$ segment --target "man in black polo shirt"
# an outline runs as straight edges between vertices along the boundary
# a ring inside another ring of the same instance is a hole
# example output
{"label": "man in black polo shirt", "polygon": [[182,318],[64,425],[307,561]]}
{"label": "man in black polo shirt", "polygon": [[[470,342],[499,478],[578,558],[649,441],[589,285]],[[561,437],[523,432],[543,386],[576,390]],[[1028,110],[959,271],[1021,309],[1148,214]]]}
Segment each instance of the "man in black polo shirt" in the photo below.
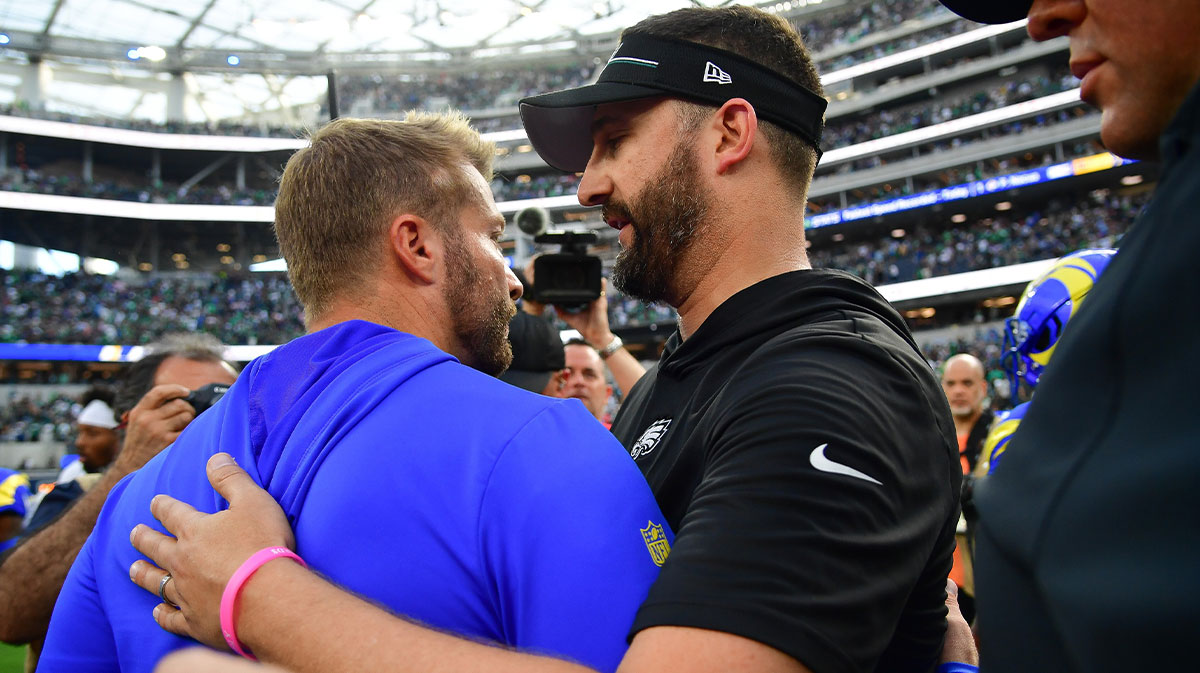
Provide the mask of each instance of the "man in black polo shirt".
{"label": "man in black polo shirt", "polygon": [[1113,153],[1163,164],[1155,199],[1144,210],[1056,348],[1053,363],[1040,378],[1037,394],[998,467],[974,493],[979,514],[976,579],[983,666],[986,671],[1142,671],[1189,670],[1195,665],[1194,636],[1200,615],[1200,529],[1195,520],[1200,508],[1200,448],[1193,395],[1200,372],[1196,351],[1197,314],[1189,304],[1200,292],[1195,256],[1200,240],[1196,209],[1200,194],[1200,6],[1195,1],[1021,0],[982,2],[942,1],[967,18],[999,24],[1028,16],[1028,31],[1036,41],[1069,35],[1071,71],[1081,79],[1081,98],[1102,108],[1101,139]]}
{"label": "man in black polo shirt", "polygon": [[844,273],[810,269],[804,251],[803,215],[825,108],[815,70],[787,25],[747,7],[722,10],[684,10],[646,20],[629,29],[595,85],[526,99],[520,108],[531,142],[548,163],[565,171],[584,171],[578,197],[584,205],[599,205],[622,241],[613,281],[623,292],[643,300],[670,303],[680,314],[680,330],[669,339],[659,366],[634,386],[612,429],[639,464],[677,536],[672,553],[634,621],[629,659],[641,645],[663,651],[682,670],[723,669],[743,657],[786,654],[794,665],[771,669],[828,671],[929,670],[939,652],[961,472],[952,421],[938,382],[897,314],[869,285]]}
{"label": "man in black polo shirt", "polygon": [[[676,306],[681,319],[657,369],[635,384],[612,429],[637,461],[677,536],[656,583],[633,621],[622,672],[751,670],[769,672],[933,671],[946,627],[946,578],[951,566],[961,473],[953,423],[937,378],[917,349],[899,315],[867,283],[845,273],[810,269],[805,253],[804,214],[826,107],[816,72],[794,29],[780,18],[746,7],[682,10],[646,20],[628,30],[595,85],[526,99],[520,108],[531,142],[550,165],[584,173],[578,196],[584,205],[603,205],[604,218],[617,229],[623,250],[613,280],[626,294]],[[375,653],[393,669],[437,660],[456,670],[568,670],[567,663],[463,643],[398,620],[385,621],[363,605],[339,608],[332,620],[365,625],[347,635],[371,642],[338,644],[358,658]],[[286,611],[247,609],[284,642],[319,642],[322,633],[290,631]],[[268,564],[254,581],[277,598],[289,589]],[[196,616],[186,613],[169,621],[186,631]]]}

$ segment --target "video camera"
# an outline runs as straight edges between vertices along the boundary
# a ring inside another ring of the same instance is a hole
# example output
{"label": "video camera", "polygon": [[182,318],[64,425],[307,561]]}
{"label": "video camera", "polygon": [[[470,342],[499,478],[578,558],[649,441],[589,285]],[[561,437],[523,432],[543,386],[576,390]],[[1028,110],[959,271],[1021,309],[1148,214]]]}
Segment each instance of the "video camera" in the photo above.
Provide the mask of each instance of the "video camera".
{"label": "video camera", "polygon": [[560,252],[544,254],[536,258],[533,271],[534,279],[532,292],[527,298],[542,303],[556,305],[568,311],[580,311],[600,296],[601,288],[602,265],[599,257],[587,254],[587,247],[597,241],[597,236],[590,232],[545,232],[549,221],[549,213],[543,208],[526,208],[516,214],[514,220],[520,230],[533,236],[535,244],[560,244]]}
{"label": "video camera", "polygon": [[226,394],[230,387],[228,384],[212,383],[191,391],[187,396],[182,399],[193,407],[197,416],[214,405]]}

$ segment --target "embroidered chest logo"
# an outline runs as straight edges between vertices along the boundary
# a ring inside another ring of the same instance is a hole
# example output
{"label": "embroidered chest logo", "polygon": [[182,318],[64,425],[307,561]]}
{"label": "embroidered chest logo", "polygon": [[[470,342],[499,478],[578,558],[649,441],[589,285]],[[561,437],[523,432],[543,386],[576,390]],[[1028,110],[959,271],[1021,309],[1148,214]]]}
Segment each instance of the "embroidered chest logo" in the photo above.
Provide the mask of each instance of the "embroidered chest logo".
{"label": "embroidered chest logo", "polygon": [[630,450],[631,455],[635,460],[650,453],[658,444],[667,431],[672,421],[673,420],[672,419],[661,419],[651,424],[642,434]]}
{"label": "embroidered chest logo", "polygon": [[656,565],[661,567],[667,558],[670,552],[670,545],[667,539],[662,525],[658,525],[648,520],[647,528],[639,529],[653,561]]}

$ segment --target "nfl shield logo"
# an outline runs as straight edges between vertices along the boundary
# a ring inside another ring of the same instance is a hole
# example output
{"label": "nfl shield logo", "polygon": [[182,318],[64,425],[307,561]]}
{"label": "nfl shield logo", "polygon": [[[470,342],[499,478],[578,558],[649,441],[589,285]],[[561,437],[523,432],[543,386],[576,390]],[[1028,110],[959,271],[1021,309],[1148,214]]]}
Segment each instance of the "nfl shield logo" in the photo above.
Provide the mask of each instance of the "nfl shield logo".
{"label": "nfl shield logo", "polygon": [[640,530],[645,543],[655,564],[661,567],[667,558],[670,552],[670,545],[664,533],[663,526],[654,524],[649,521],[647,527]]}

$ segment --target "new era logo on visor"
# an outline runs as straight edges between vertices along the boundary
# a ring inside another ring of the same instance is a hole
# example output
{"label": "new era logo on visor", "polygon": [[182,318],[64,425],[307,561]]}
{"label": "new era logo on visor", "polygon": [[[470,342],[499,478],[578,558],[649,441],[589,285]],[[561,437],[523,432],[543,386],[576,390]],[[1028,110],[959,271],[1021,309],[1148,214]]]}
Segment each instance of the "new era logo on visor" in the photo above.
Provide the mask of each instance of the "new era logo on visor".
{"label": "new era logo on visor", "polygon": [[708,83],[716,83],[724,85],[731,84],[733,79],[728,74],[710,61],[706,62],[703,82]]}

